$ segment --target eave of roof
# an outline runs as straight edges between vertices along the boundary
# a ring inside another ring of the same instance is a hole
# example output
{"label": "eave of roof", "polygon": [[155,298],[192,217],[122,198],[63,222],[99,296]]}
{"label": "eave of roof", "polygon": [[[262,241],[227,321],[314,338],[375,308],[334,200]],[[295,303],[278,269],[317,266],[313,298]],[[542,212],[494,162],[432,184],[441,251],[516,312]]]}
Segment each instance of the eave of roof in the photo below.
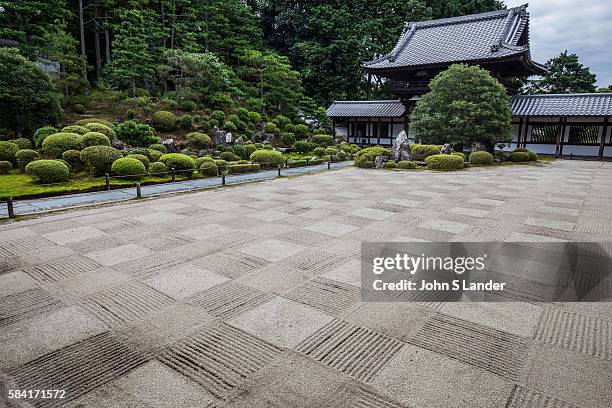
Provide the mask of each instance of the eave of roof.
{"label": "eave of roof", "polygon": [[553,116],[576,117],[584,116],[595,117],[612,117],[612,93],[578,93],[574,94],[551,94],[517,95],[512,97],[512,111],[514,116]]}
{"label": "eave of roof", "polygon": [[331,106],[327,109],[327,116],[335,118],[366,117],[395,118],[399,118],[404,116],[406,112],[406,106],[399,100],[380,100],[378,101],[334,101]]}

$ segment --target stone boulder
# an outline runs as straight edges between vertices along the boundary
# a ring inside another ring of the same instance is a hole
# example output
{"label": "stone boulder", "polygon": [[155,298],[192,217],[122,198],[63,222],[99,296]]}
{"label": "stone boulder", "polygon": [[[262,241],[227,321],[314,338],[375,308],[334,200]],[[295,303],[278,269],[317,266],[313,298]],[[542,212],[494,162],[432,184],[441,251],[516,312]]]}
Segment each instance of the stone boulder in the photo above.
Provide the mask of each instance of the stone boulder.
{"label": "stone boulder", "polygon": [[411,161],[412,159],[411,152],[406,132],[402,130],[398,136],[394,141],[392,149],[392,156],[391,156],[394,161],[400,161],[404,160]]}

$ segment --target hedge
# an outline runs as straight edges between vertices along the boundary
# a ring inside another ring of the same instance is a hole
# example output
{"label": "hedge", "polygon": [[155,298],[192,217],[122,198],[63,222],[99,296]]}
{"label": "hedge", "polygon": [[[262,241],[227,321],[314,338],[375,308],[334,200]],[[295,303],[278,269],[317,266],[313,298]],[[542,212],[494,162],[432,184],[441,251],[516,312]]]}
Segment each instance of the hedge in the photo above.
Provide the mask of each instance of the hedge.
{"label": "hedge", "polygon": [[152,174],[160,173],[164,173],[168,172],[168,168],[164,163],[160,162],[155,162],[150,164],[149,169],[149,173]]}
{"label": "hedge", "polygon": [[397,168],[400,169],[408,169],[413,170],[411,169],[416,169],[417,167],[416,163],[412,161],[399,161],[397,164]]}
{"label": "hedge", "polygon": [[385,168],[396,168],[397,166],[397,165],[394,161],[390,160],[385,163]]}
{"label": "hedge", "polygon": [[338,154],[338,149],[329,147],[331,148],[326,148],[324,152],[325,152],[325,155],[328,155],[333,156]]}
{"label": "hedge", "polygon": [[194,160],[195,166],[195,168],[200,168],[201,165],[205,162],[210,162],[214,163],[215,161],[216,160],[209,156],[202,156],[204,157],[200,157]]}
{"label": "hedge", "polygon": [[459,156],[448,154],[438,154],[436,155],[428,156],[425,160],[429,169],[438,170],[456,170],[464,168],[464,160]]}
{"label": "hedge", "polygon": [[173,168],[177,171],[184,171],[190,175],[189,170],[195,170],[195,164],[194,160],[190,157],[184,154],[178,153],[171,153],[163,155],[159,161],[167,165],[169,169]]}
{"label": "hedge", "polygon": [[221,153],[220,158],[222,160],[224,160],[228,162],[232,162],[240,160],[241,158],[232,152],[226,152],[228,151]]}
{"label": "hedge", "polygon": [[62,128],[61,132],[64,133],[75,133],[81,135],[83,135],[91,131],[87,128],[88,127],[77,125],[72,125]]}
{"label": "hedge", "polygon": [[210,177],[213,176],[217,176],[219,171],[217,165],[213,162],[203,162],[199,168],[199,171],[202,176],[206,176]]}
{"label": "hedge", "polygon": [[277,151],[273,150],[259,150],[251,154],[250,159],[253,162],[259,164],[263,168],[269,168],[276,167],[283,164],[285,160],[281,153]]}
{"label": "hedge", "polygon": [[316,158],[318,159],[312,159],[308,161],[308,165],[318,165],[324,163],[324,159],[320,158]]}
{"label": "hedge", "polygon": [[486,151],[476,151],[472,153],[471,153],[469,157],[469,160],[470,164],[475,165],[492,165],[494,162],[494,158],[492,154]]}
{"label": "hedge", "polygon": [[32,143],[29,139],[25,138],[17,138],[19,139],[12,140],[10,141],[18,145],[21,150],[30,149],[32,149]]}
{"label": "hedge", "polygon": [[307,161],[305,160],[296,160],[294,161],[289,161],[288,163],[288,167],[291,168],[302,167],[307,166]]}
{"label": "hedge", "polygon": [[418,161],[424,161],[427,157],[435,155],[439,155],[442,148],[442,146],[438,145],[430,145],[412,144],[411,147],[411,151],[413,158],[413,160]]}
{"label": "hedge", "polygon": [[12,142],[4,141],[0,141],[0,161],[8,161],[15,164],[16,153],[20,150],[18,145]]}
{"label": "hedge", "polygon": [[229,174],[235,174],[242,173],[255,172],[260,170],[261,166],[258,164],[237,164],[235,165],[229,165],[227,166],[227,170]]}
{"label": "hedge", "polygon": [[316,134],[311,137],[311,142],[323,147],[327,147],[333,145],[334,143],[334,139],[332,135],[320,134]]}
{"label": "hedge", "polygon": [[121,158],[113,162],[111,169],[112,173],[125,179],[137,180],[142,178],[146,172],[146,169],[143,163],[139,160],[135,158],[129,157]]}
{"label": "hedge", "polygon": [[33,150],[29,149],[22,149],[17,152],[15,156],[18,165],[23,171],[27,165],[31,162],[40,159],[39,153]]}
{"label": "hedge", "polygon": [[80,154],[81,152],[77,150],[68,150],[62,154],[62,160],[63,160],[68,163],[71,169],[80,169],[84,164],[81,159]]}
{"label": "hedge", "polygon": [[60,132],[46,137],[42,143],[42,150],[45,155],[55,158],[61,157],[63,153],[68,150],[80,150],[80,139],[81,135],[76,133],[70,133]]}
{"label": "hedge", "polygon": [[111,172],[112,164],[117,160],[124,157],[123,156],[122,152],[114,148],[106,146],[91,146],[82,150],[80,154],[80,159],[90,167],[91,173],[95,176],[100,176]]}
{"label": "hedge", "polygon": [[519,152],[515,151],[509,154],[509,160],[513,162],[526,162],[530,161],[529,153],[528,152],[518,151]]}
{"label": "hedge", "polygon": [[326,149],[322,147],[316,147],[313,151],[314,155],[318,156],[319,157],[324,156],[325,154]]}
{"label": "hedge", "polygon": [[135,159],[139,161],[143,164],[145,168],[148,168],[150,164],[150,161],[148,157],[144,155],[135,153],[132,153],[125,157]]}
{"label": "hedge", "polygon": [[152,123],[154,128],[163,130],[167,130],[169,131],[174,129],[176,124],[176,116],[172,112],[164,111],[158,111],[152,114]]}
{"label": "hedge", "polygon": [[101,133],[108,137],[111,140],[115,138],[115,134],[114,130],[110,127],[106,125],[99,123],[88,123],[83,126],[90,130],[90,132],[96,132]]}
{"label": "hedge", "polygon": [[465,163],[466,159],[466,155],[462,152],[453,152],[450,154],[454,155],[462,157]]}
{"label": "hedge", "polygon": [[152,149],[148,149],[148,157],[149,157],[151,162],[154,162],[159,161],[159,159],[165,154],[157,150]]}
{"label": "hedge", "polygon": [[212,142],[211,138],[206,134],[198,132],[193,132],[186,135],[186,139],[188,146],[197,149],[204,149],[210,146]]}
{"label": "hedge", "polygon": [[[216,165],[219,171],[222,172],[226,170],[227,168],[228,162],[224,160],[220,160],[220,159],[218,160],[214,160],[214,162]],[[239,164],[241,162],[235,162],[235,164]]]}
{"label": "hedge", "polygon": [[162,153],[166,153],[167,151],[167,149],[165,145],[156,143],[158,144],[152,144],[147,148],[149,149],[158,151]]}
{"label": "hedge", "polygon": [[34,134],[35,146],[37,147],[41,147],[43,142],[45,138],[53,134],[55,134],[59,132],[59,130],[52,126],[46,126],[39,128]]}
{"label": "hedge", "polygon": [[536,153],[532,151],[529,151],[527,152],[529,156],[529,161],[537,161],[538,159],[538,157]]}
{"label": "hedge", "polygon": [[3,160],[1,161],[0,162],[0,174],[8,174],[13,168],[12,164],[8,161]]}
{"label": "hedge", "polygon": [[29,163],[26,167],[26,172],[32,175],[35,181],[42,184],[48,184],[59,183],[68,181],[70,172],[67,165],[57,160],[39,160]]}
{"label": "hedge", "polygon": [[111,141],[110,143],[109,137],[102,133],[98,132],[89,132],[79,137],[79,141],[81,149],[92,146],[111,146]]}
{"label": "hedge", "polygon": [[305,153],[309,151],[310,149],[310,144],[308,141],[302,140],[298,140],[300,141],[296,141],[293,146],[296,151],[300,153]]}
{"label": "hedge", "polygon": [[529,152],[530,150],[526,148],[517,148],[512,152]]}

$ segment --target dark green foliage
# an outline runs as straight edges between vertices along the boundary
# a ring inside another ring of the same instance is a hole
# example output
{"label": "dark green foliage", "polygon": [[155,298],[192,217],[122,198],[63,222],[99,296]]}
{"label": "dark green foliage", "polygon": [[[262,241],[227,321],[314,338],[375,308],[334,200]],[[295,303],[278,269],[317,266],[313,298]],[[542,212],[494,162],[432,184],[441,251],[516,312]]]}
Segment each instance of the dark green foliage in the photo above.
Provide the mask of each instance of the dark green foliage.
{"label": "dark green foliage", "polygon": [[291,147],[296,141],[296,138],[294,133],[284,133],[282,137],[282,141],[283,145],[287,147]]}
{"label": "dark green foliage", "polygon": [[42,184],[51,184],[64,182],[68,181],[69,177],[70,171],[67,165],[57,160],[38,160],[29,163],[26,167],[26,172],[32,175],[36,182]]}
{"label": "dark green foliage", "polygon": [[186,111],[190,112],[195,110],[197,107],[196,103],[192,101],[188,100],[189,101],[185,101],[181,104],[181,108]]}
{"label": "dark green foliage", "polygon": [[470,154],[469,159],[470,164],[475,165],[492,165],[494,162],[494,158],[492,154],[488,152],[484,151],[475,151]]}
{"label": "dark green foliage", "polygon": [[214,163],[215,161],[216,160],[209,156],[202,156],[204,157],[200,157],[194,160],[195,166],[195,168],[200,168],[201,165],[206,162],[210,162]]}
{"label": "dark green foliage", "polygon": [[527,152],[516,152],[516,151],[509,154],[509,160],[513,162],[526,162],[530,161],[529,153]]}
{"label": "dark green foliage", "polygon": [[219,170],[217,166],[214,162],[205,162],[200,165],[199,170],[199,171],[202,176],[206,176],[210,177],[219,175],[218,174]]}
{"label": "dark green foliage", "polygon": [[278,115],[271,121],[281,130],[287,130],[287,126],[291,125],[291,120],[287,117],[283,115]]}
{"label": "dark green foliage", "polygon": [[234,122],[228,121],[226,121],[223,125],[223,129],[228,132],[236,132],[238,129]]}
{"label": "dark green foliage", "polygon": [[4,160],[0,160],[0,175],[4,174],[8,174],[13,168],[11,162]]}
{"label": "dark green foliage", "polygon": [[204,149],[212,145],[211,138],[206,134],[197,132],[193,132],[186,135],[186,139],[188,146],[197,149]]}
{"label": "dark green foliage", "polygon": [[540,81],[530,83],[525,90],[528,93],[550,93],[554,94],[561,93],[590,93],[596,91],[596,75],[590,72],[589,68],[580,63],[577,54],[569,54],[566,50],[557,57],[550,59],[546,64],[548,71]]}
{"label": "dark green foliage", "polygon": [[115,133],[112,128],[106,125],[100,123],[92,122],[93,123],[89,123],[82,125],[85,127],[91,132],[96,132],[101,133],[105,135],[112,141],[115,137]]}
{"label": "dark green foliage", "polygon": [[114,148],[106,146],[92,146],[82,150],[80,154],[81,161],[88,165],[93,176],[100,176],[111,172],[111,168],[114,161],[123,157],[122,152]]}
{"label": "dark green foliage", "polygon": [[45,138],[42,144],[42,149],[44,154],[49,157],[58,158],[62,157],[62,153],[68,150],[80,150],[80,139],[81,135],[74,133],[67,133],[61,132],[49,136]]}
{"label": "dark green foliage", "polygon": [[251,154],[257,150],[257,147],[253,144],[245,144],[244,147],[244,156],[242,157],[249,158],[250,158]]}
{"label": "dark green foliage", "polygon": [[416,169],[417,166],[415,162],[411,161],[399,161],[397,164],[397,168],[400,169],[410,169],[408,170]]}
{"label": "dark green foliage", "polygon": [[[35,63],[27,60],[14,48],[0,47],[0,123],[2,127],[16,131],[18,135],[32,135],[36,129],[49,124],[56,124],[61,114],[59,96],[49,75]],[[4,31],[4,26],[0,23],[0,32]],[[4,13],[0,13],[0,20],[4,14]],[[28,41],[27,37],[22,40]]]}
{"label": "dark green foliage", "polygon": [[59,132],[58,129],[52,126],[46,126],[39,128],[34,134],[35,146],[39,148],[42,146],[42,143],[45,138],[51,135]]}
{"label": "dark green foliage", "polygon": [[237,161],[241,159],[241,158],[232,152],[226,152],[228,151],[224,152],[220,155],[220,159],[223,160],[230,162]]}
{"label": "dark green foliage", "polygon": [[195,164],[194,160],[190,157],[184,154],[176,153],[171,153],[163,155],[160,159],[160,161],[166,164],[170,170],[173,168],[177,171],[181,171],[184,175],[185,174],[191,175],[190,171],[195,170]]}
{"label": "dark green foliage", "polygon": [[385,163],[385,168],[392,169],[397,167],[397,165],[394,161],[390,160]]}
{"label": "dark green foliage", "polygon": [[84,164],[80,157],[80,151],[76,150],[67,150],[69,151],[65,151],[62,155],[62,160],[66,162],[70,167],[70,168],[74,170],[78,170],[82,168]]}
{"label": "dark green foliage", "polygon": [[92,146],[110,146],[111,144],[110,140],[105,134],[97,132],[90,132],[83,135],[79,137],[79,142],[81,149]]}
{"label": "dark green foliage", "polygon": [[163,173],[165,173],[169,171],[168,167],[163,163],[161,162],[154,162],[149,166],[149,170],[150,174]]}
{"label": "dark green foliage", "polygon": [[19,146],[20,149],[31,149],[32,147],[32,143],[29,139],[25,138],[18,138],[10,141],[12,142]]}
{"label": "dark green foliage", "polygon": [[321,147],[316,147],[313,151],[314,155],[320,157],[325,155],[325,148]]}
{"label": "dark green foliage", "polygon": [[151,162],[159,161],[159,160],[165,153],[158,150],[150,149],[147,150],[148,154],[147,156],[149,157]]}
{"label": "dark green foliage", "polygon": [[288,166],[289,168],[302,167],[307,166],[307,162],[304,158],[304,160],[300,159],[302,160],[296,160],[290,161],[288,162]]}
{"label": "dark green foliage", "polygon": [[445,171],[463,169],[464,167],[464,160],[460,156],[447,154],[439,154],[437,155],[430,156],[425,159],[427,163],[427,168],[434,170],[443,170]]}
{"label": "dark green foliage", "polygon": [[219,110],[215,110],[210,114],[210,118],[217,121],[219,123],[224,123],[225,121],[225,114],[223,111]]}
{"label": "dark green foliage", "polygon": [[235,165],[228,164],[227,169],[228,173],[231,174],[235,174],[253,172],[259,171],[261,168],[260,164],[233,164]]}
{"label": "dark green foliage", "polygon": [[244,145],[240,145],[238,144],[233,146],[233,151],[235,155],[243,159],[249,156],[245,156],[245,149]]}
{"label": "dark green foliage", "polygon": [[262,168],[274,168],[284,163],[284,158],[281,153],[273,150],[258,150],[251,154],[250,159],[252,162],[260,164]]}
{"label": "dark green foliage", "polygon": [[138,160],[143,164],[145,168],[148,168],[150,164],[150,161],[148,157],[144,155],[135,153],[137,154],[130,154],[127,156],[125,157],[130,158],[132,158]]}
{"label": "dark green foliage", "polygon": [[271,122],[268,122],[265,127],[265,129],[266,133],[275,134],[275,135],[280,133],[280,129],[277,126],[277,125]]}
{"label": "dark green foliage", "polygon": [[24,170],[27,165],[28,164],[33,161],[40,159],[39,153],[33,150],[29,149],[22,149],[17,152],[15,156],[18,165],[20,169]]}
{"label": "dark green foliage", "polygon": [[172,112],[164,111],[158,111],[152,114],[152,123],[154,128],[156,129],[170,131],[175,129],[176,123],[176,116]]}
{"label": "dark green foliage", "polygon": [[152,144],[147,148],[149,149],[156,150],[162,153],[166,153],[167,151],[167,147],[162,144]]}
{"label": "dark green foliage", "polygon": [[514,152],[529,152],[530,150],[526,148],[517,148],[512,151]]}
{"label": "dark green foliage", "polygon": [[[217,165],[219,172],[224,172],[227,168],[228,163],[227,161],[218,159],[219,160],[214,160],[214,163]],[[241,162],[239,161],[238,162],[234,162],[231,164],[237,164]]]}
{"label": "dark green foliage", "polygon": [[20,150],[18,145],[12,142],[0,141],[0,161],[8,161],[15,164],[15,159],[16,153]]}
{"label": "dark green foliage", "polygon": [[128,157],[130,156],[118,159],[112,163],[111,170],[113,174],[121,177],[127,179],[137,180],[142,178],[146,172],[145,165],[141,161],[136,158]]}
{"label": "dark green foliage", "polygon": [[66,133],[77,133],[75,134],[83,135],[91,131],[87,128],[88,127],[77,125],[71,125],[64,127],[61,131],[61,132]]}
{"label": "dark green foliage", "polygon": [[192,116],[185,114],[186,115],[181,115],[177,120],[178,126],[182,129],[191,129],[192,127],[193,121]]}
{"label": "dark green foliage", "polygon": [[536,153],[532,151],[529,151],[528,153],[529,157],[529,161],[537,161],[538,159],[538,157]]}
{"label": "dark green foliage", "polygon": [[294,149],[299,153],[305,153],[309,151],[310,151],[310,144],[308,141],[302,140],[298,140],[300,141],[296,141],[294,145]]}
{"label": "dark green foliage", "polygon": [[326,147],[330,146],[334,144],[334,140],[332,135],[320,134],[316,134],[311,137],[311,142],[318,145],[322,147]]}
{"label": "dark green foliage", "polygon": [[324,150],[325,155],[327,155],[334,156],[338,154],[338,149],[329,147]]}
{"label": "dark green foliage", "polygon": [[298,124],[293,127],[293,131],[297,139],[305,139],[309,136],[310,132],[310,130],[308,126],[304,124]]}
{"label": "dark green foliage", "polygon": [[131,146],[138,147],[142,147],[158,143],[160,140],[159,136],[156,136],[155,131],[151,126],[145,124],[141,124],[135,121],[126,121],[116,126],[115,131],[116,137]]}
{"label": "dark green foliage", "polygon": [[413,160],[418,161],[424,161],[428,157],[434,155],[440,154],[442,146],[440,145],[428,145],[414,144],[409,147],[411,147],[411,151],[413,158]]}

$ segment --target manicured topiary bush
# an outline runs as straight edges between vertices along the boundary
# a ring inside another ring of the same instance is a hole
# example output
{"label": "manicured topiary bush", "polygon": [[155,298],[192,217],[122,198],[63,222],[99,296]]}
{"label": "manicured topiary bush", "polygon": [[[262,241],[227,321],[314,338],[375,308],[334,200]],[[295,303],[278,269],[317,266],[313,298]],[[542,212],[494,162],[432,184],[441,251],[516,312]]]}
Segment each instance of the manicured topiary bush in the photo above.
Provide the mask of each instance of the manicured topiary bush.
{"label": "manicured topiary bush", "polygon": [[1,161],[0,162],[0,174],[8,174],[13,168],[12,164],[8,161],[3,160]]}
{"label": "manicured topiary bush", "polygon": [[208,176],[206,177],[217,176],[219,171],[219,170],[217,166],[214,162],[203,162],[199,168],[199,171],[202,176]]}
{"label": "manicured topiary bush", "polygon": [[314,148],[313,152],[315,156],[320,157],[325,155],[325,148],[321,147],[318,147]]}
{"label": "manicured topiary bush", "polygon": [[263,144],[261,143],[254,143],[254,145],[258,150],[263,148]]}
{"label": "manicured topiary bush", "polygon": [[385,163],[385,168],[387,168],[392,169],[397,167],[397,165],[394,161],[390,160]]}
{"label": "manicured topiary bush", "polygon": [[75,134],[83,135],[91,131],[87,128],[88,127],[77,125],[72,125],[62,128],[61,132],[66,133],[77,133]]}
{"label": "manicured topiary bush", "polygon": [[90,132],[96,132],[104,134],[106,136],[111,140],[115,138],[115,134],[114,130],[110,127],[106,125],[99,123],[91,122],[93,123],[88,123],[83,126],[90,130]]}
{"label": "manicured topiary bush", "polygon": [[428,156],[425,160],[429,169],[438,170],[456,170],[464,168],[464,160],[459,156],[447,154],[438,154],[436,155]]}
{"label": "manicured topiary bush", "polygon": [[250,159],[253,162],[259,164],[263,168],[269,168],[276,167],[284,163],[284,158],[281,153],[273,150],[258,150],[251,154]]}
{"label": "manicured topiary bush", "polygon": [[194,160],[195,166],[195,168],[200,168],[201,165],[205,162],[209,162],[213,163],[216,161],[210,156],[202,156],[204,157],[200,157]]}
{"label": "manicured topiary bush", "polygon": [[131,146],[140,147],[148,146],[152,144],[157,144],[160,140],[159,136],[156,136],[155,131],[151,126],[139,123],[132,120],[130,120],[117,125],[115,129],[116,137]]}
{"label": "manicured topiary bush", "polygon": [[284,133],[282,137],[282,141],[283,145],[289,147],[293,145],[296,141],[296,138],[294,133]]}
{"label": "manicured topiary bush", "polygon": [[115,160],[112,165],[111,168],[112,173],[125,179],[137,180],[142,178],[146,172],[146,169],[143,163],[139,160],[135,158],[131,157],[125,157]]}
{"label": "manicured topiary bush", "polygon": [[414,144],[409,147],[411,147],[411,151],[413,158],[413,160],[418,161],[424,161],[427,157],[440,154],[442,146],[438,145],[428,145]]}
{"label": "manicured topiary bush", "polygon": [[36,147],[41,147],[42,145],[43,140],[50,135],[58,133],[59,131],[58,129],[52,126],[46,126],[39,128],[34,134],[34,138]]}
{"label": "manicured topiary bush", "polygon": [[245,144],[244,147],[244,157],[246,158],[250,158],[250,155],[257,150],[257,147],[253,144]]}
{"label": "manicured topiary bush", "polygon": [[526,148],[517,148],[512,151],[514,152],[529,152],[530,150]]}
{"label": "manicured topiary bush", "polygon": [[81,152],[77,150],[68,150],[62,154],[62,160],[64,160],[69,166],[73,171],[81,169],[84,165],[83,161],[81,160],[80,155]]}
{"label": "manicured topiary bush", "polygon": [[63,152],[70,150],[80,150],[80,135],[76,133],[67,133],[61,132],[49,136],[45,138],[42,144],[42,151],[47,156],[55,158],[60,158]]}
{"label": "manicured topiary bush", "polygon": [[157,143],[158,144],[152,144],[147,148],[149,149],[156,150],[162,153],[166,153],[167,151],[167,149],[165,145]]}
{"label": "manicured topiary bush", "polygon": [[311,142],[318,145],[322,147],[328,147],[334,144],[334,139],[332,135],[320,134],[316,134],[311,137]]}
{"label": "manicured topiary bush", "polygon": [[104,134],[99,132],[89,132],[79,137],[79,142],[81,149],[92,146],[111,146],[111,142],[108,137]]}
{"label": "manicured topiary bush", "polygon": [[288,167],[291,168],[302,167],[307,166],[307,161],[305,160],[295,160],[293,161],[289,161],[288,163]]}
{"label": "manicured topiary bush", "polygon": [[244,152],[246,151],[244,145],[237,144],[233,146],[233,152],[234,154],[242,159],[249,156],[245,156],[246,153]]}
{"label": "manicured topiary bush", "polygon": [[492,154],[486,151],[475,151],[470,154],[469,159],[470,164],[475,165],[491,165],[494,163],[494,159]]}
{"label": "manicured topiary bush", "polygon": [[326,156],[327,155],[333,156],[338,154],[338,149],[333,148],[329,147],[331,148],[326,148],[324,151]]}
{"label": "manicured topiary bush", "polygon": [[206,134],[198,132],[193,132],[186,135],[186,140],[189,147],[196,149],[204,149],[208,147],[212,144],[211,138]]}
{"label": "manicured topiary bush", "polygon": [[179,170],[182,174],[186,174],[191,177],[191,171],[195,170],[195,164],[194,160],[190,157],[184,154],[176,153],[171,153],[163,155],[160,159],[160,161],[166,164],[170,170],[173,168],[178,172]]}
{"label": "manicured topiary bush", "polygon": [[415,162],[411,161],[401,161],[397,163],[397,168],[400,169],[407,169],[411,170],[412,169],[416,169],[417,166]]}
{"label": "manicured topiary bush", "polygon": [[[164,163],[160,162],[155,162],[150,164],[149,169],[149,174],[165,173],[169,171],[167,166]],[[164,174],[159,174],[162,175]]]}
{"label": "manicured topiary bush", "polygon": [[111,172],[113,162],[123,157],[122,152],[114,148],[107,146],[93,146],[85,148],[81,151],[80,156],[81,160],[89,166],[92,175],[96,176],[100,176]]}
{"label": "manicured topiary bush", "polygon": [[[226,170],[228,165],[228,162],[224,160],[218,159],[219,160],[214,160],[214,162],[217,166],[219,172],[222,172]],[[231,162],[232,164],[236,163],[237,164],[242,162],[240,161],[236,162]]]}
{"label": "manicured topiary bush", "polygon": [[148,157],[150,158],[150,162],[152,162],[159,161],[159,160],[164,153],[161,152],[157,150],[152,149],[148,149]]}
{"label": "manicured topiary bush", "polygon": [[231,165],[231,164],[227,166],[227,170],[229,174],[235,174],[253,172],[259,171],[262,167],[258,164],[237,164]]}
{"label": "manicured topiary bush", "polygon": [[165,130],[169,131],[174,129],[176,125],[176,116],[172,112],[164,111],[158,111],[152,114],[152,123],[155,129]]}
{"label": "manicured topiary bush", "polygon": [[219,123],[223,123],[225,120],[225,114],[223,111],[219,110],[215,110],[210,114],[210,118],[217,121]]}
{"label": "manicured topiary bush", "polygon": [[184,111],[188,111],[189,112],[194,111],[197,107],[196,103],[192,101],[188,100],[183,102],[182,101],[181,107]]}
{"label": "manicured topiary bush", "polygon": [[25,138],[17,138],[19,139],[10,140],[14,143],[18,145],[21,150],[28,149],[32,149],[32,143],[29,139]]}
{"label": "manicured topiary bush", "polygon": [[[84,126],[91,123],[100,124],[105,126],[109,128],[111,128],[114,126],[113,123],[107,120],[99,118],[84,118],[86,119],[77,120],[76,125]],[[92,130],[90,131],[100,131],[98,130],[90,129]],[[105,132],[100,132],[103,133]]]}
{"label": "manicured topiary bush", "polygon": [[374,161],[377,156],[383,156],[390,157],[390,150],[380,147],[376,146],[363,149],[358,152],[355,157],[355,166],[362,168],[373,168],[375,165]]}
{"label": "manicured topiary bush", "polygon": [[180,116],[177,120],[178,124],[181,129],[191,129],[193,124],[193,120],[191,115],[185,114]]}
{"label": "manicured topiary bush", "polygon": [[125,157],[130,158],[132,158],[140,161],[145,167],[146,168],[148,168],[150,164],[150,161],[148,157],[144,155],[135,153],[137,154],[130,154],[127,156]]}
{"label": "manicured topiary bush", "polygon": [[309,151],[310,149],[310,143],[307,141],[303,140],[299,140],[294,143],[294,148],[296,152],[301,153],[305,153]]}
{"label": "manicured topiary bush", "polygon": [[527,152],[529,156],[529,161],[537,161],[538,159],[538,157],[536,153],[532,151],[529,151]]}
{"label": "manicured topiary bush", "polygon": [[240,157],[236,155],[232,152],[226,152],[228,151],[221,153],[220,158],[222,160],[224,160],[230,162],[237,161],[241,159]]}
{"label": "manicured topiary bush", "polygon": [[232,133],[237,132],[238,129],[235,123],[230,121],[226,121],[223,125],[223,129],[227,132],[231,132]]}
{"label": "manicured topiary bush", "polygon": [[453,152],[450,154],[460,156],[464,161],[465,163],[466,159],[466,155],[464,153],[460,152]]}
{"label": "manicured topiary bush", "polygon": [[509,160],[513,162],[526,162],[530,161],[529,153],[528,152],[518,151],[520,152],[515,151],[509,154]]}
{"label": "manicured topiary bush", "polygon": [[39,153],[33,150],[29,149],[22,149],[17,152],[15,156],[18,165],[20,169],[24,170],[27,165],[28,164],[33,161],[40,159]]}
{"label": "manicured topiary bush", "polygon": [[69,177],[70,171],[67,165],[57,160],[38,160],[30,163],[26,166],[26,172],[32,175],[36,183],[47,184],[59,183],[68,181]]}
{"label": "manicured topiary bush", "polygon": [[12,142],[0,141],[0,161],[8,161],[12,163],[16,163],[16,153],[20,150],[18,145]]}

